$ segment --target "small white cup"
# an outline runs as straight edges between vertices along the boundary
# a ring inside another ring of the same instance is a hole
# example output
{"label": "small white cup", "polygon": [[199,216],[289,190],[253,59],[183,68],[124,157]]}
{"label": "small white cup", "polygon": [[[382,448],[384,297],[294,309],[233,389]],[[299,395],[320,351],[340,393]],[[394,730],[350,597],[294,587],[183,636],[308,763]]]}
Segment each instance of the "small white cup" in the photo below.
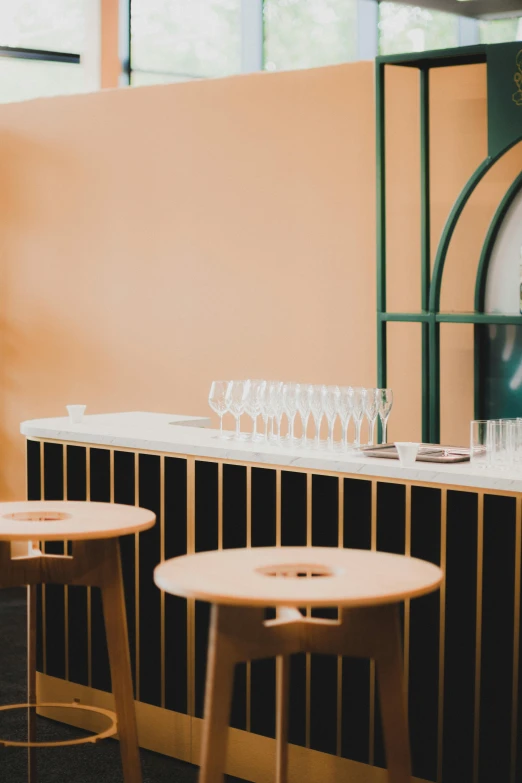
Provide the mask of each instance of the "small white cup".
{"label": "small white cup", "polygon": [[66,407],[69,414],[70,421],[73,423],[81,423],[83,419],[83,416],[87,405],[67,405]]}
{"label": "small white cup", "polygon": [[399,456],[400,464],[405,467],[409,467],[414,466],[420,445],[419,443],[405,442],[395,442],[394,445],[395,445]]}

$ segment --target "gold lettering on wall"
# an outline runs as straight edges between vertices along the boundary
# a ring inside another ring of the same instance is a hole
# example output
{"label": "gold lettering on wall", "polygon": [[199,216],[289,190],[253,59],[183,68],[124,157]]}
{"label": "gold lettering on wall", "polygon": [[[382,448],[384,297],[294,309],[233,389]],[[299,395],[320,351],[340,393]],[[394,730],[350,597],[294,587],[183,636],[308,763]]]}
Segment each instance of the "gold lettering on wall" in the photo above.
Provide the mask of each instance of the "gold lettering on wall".
{"label": "gold lettering on wall", "polygon": [[517,71],[514,76],[514,80],[517,88],[517,90],[513,95],[513,100],[516,105],[522,106],[522,48],[518,53],[516,59]]}

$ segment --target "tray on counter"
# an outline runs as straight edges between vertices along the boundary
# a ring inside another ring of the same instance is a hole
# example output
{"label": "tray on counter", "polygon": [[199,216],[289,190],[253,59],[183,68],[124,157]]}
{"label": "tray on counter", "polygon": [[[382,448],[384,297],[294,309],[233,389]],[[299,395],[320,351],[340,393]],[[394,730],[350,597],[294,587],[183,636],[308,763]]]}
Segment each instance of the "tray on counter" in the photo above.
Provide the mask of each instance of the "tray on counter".
{"label": "tray on counter", "polygon": [[[417,461],[449,464],[470,461],[469,449],[457,447],[432,444],[421,444],[417,456]],[[398,459],[398,454],[395,445],[391,443],[374,446],[365,446],[361,448],[361,452],[368,457],[374,457],[392,459]]]}

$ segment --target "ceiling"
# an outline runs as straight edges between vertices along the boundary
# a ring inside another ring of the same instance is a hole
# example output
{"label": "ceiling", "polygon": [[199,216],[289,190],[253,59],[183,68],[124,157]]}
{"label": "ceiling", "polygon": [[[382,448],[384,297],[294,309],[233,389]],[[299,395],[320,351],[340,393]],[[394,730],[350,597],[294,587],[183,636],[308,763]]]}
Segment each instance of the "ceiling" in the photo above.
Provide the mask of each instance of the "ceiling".
{"label": "ceiling", "polygon": [[401,2],[413,5],[459,14],[465,16],[490,19],[522,15],[522,0],[410,0],[401,0]]}

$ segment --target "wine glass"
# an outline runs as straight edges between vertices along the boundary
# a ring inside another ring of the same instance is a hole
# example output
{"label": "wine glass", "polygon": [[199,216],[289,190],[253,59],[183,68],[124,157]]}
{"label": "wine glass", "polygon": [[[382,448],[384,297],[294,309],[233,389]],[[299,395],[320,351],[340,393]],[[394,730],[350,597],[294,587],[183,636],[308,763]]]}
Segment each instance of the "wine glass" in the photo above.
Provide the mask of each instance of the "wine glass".
{"label": "wine glass", "polygon": [[288,439],[291,444],[294,439],[294,427],[297,410],[298,394],[298,384],[296,383],[290,382],[283,384],[282,395],[284,410],[288,419],[289,425],[289,430]]}
{"label": "wine glass", "polygon": [[275,437],[274,428],[274,418],[276,417],[278,409],[278,397],[280,394],[282,386],[282,382],[278,381],[269,381],[267,384],[268,404],[267,402],[268,417],[271,421],[271,437]]}
{"label": "wine glass", "polygon": [[312,385],[306,384],[298,384],[297,401],[297,406],[302,422],[303,434],[301,440],[301,445],[306,446],[307,439],[306,438],[308,422],[311,411],[311,398],[313,391]]}
{"label": "wine glass", "polygon": [[362,419],[364,414],[365,406],[366,389],[362,387],[353,387],[353,396],[352,415],[355,425],[355,438],[354,445],[359,448],[360,444]]}
{"label": "wine glass", "polygon": [[311,411],[315,426],[315,433],[314,444],[317,449],[320,445],[320,429],[324,411],[323,404],[324,406],[324,394],[323,390],[326,390],[326,387],[322,385],[313,385],[312,388],[310,403],[311,401]]}
{"label": "wine glass", "polygon": [[252,442],[257,439],[257,419],[261,412],[262,404],[262,395],[266,386],[266,381],[257,379],[255,379],[250,381],[250,385],[245,408],[246,412],[253,420],[253,428],[251,438]]}
{"label": "wine glass", "polygon": [[209,394],[208,401],[211,408],[220,418],[220,426],[219,437],[223,439],[223,417],[228,408],[226,398],[226,394],[229,381],[212,381]]}
{"label": "wine glass", "polygon": [[383,444],[387,443],[387,424],[393,404],[393,390],[386,388],[378,389],[378,413],[381,421],[382,429],[382,442]]}
{"label": "wine glass", "polygon": [[274,391],[274,409],[273,407],[275,419],[277,423],[277,435],[275,436],[276,440],[281,440],[281,428],[282,418],[284,411],[283,388],[283,382],[278,382],[277,386]]}
{"label": "wine glass", "polygon": [[226,397],[227,405],[228,409],[236,419],[236,426],[235,435],[236,439],[241,439],[240,426],[240,418],[245,410],[250,387],[250,380],[239,380],[237,381],[230,381],[227,388]]}
{"label": "wine glass", "polygon": [[378,414],[378,389],[374,388],[367,388],[366,391],[364,405],[364,411],[368,420],[369,426],[369,430],[368,445],[374,445],[374,438],[375,424]]}
{"label": "wine glass", "polygon": [[341,421],[343,434],[342,445],[344,449],[348,449],[348,427],[352,415],[353,405],[353,400],[354,392],[352,386],[344,386],[340,388],[340,393],[338,411]]}
{"label": "wine glass", "polygon": [[324,409],[328,424],[328,445],[332,450],[334,447],[334,425],[338,412],[340,393],[339,387],[335,385],[326,386],[323,393]]}

